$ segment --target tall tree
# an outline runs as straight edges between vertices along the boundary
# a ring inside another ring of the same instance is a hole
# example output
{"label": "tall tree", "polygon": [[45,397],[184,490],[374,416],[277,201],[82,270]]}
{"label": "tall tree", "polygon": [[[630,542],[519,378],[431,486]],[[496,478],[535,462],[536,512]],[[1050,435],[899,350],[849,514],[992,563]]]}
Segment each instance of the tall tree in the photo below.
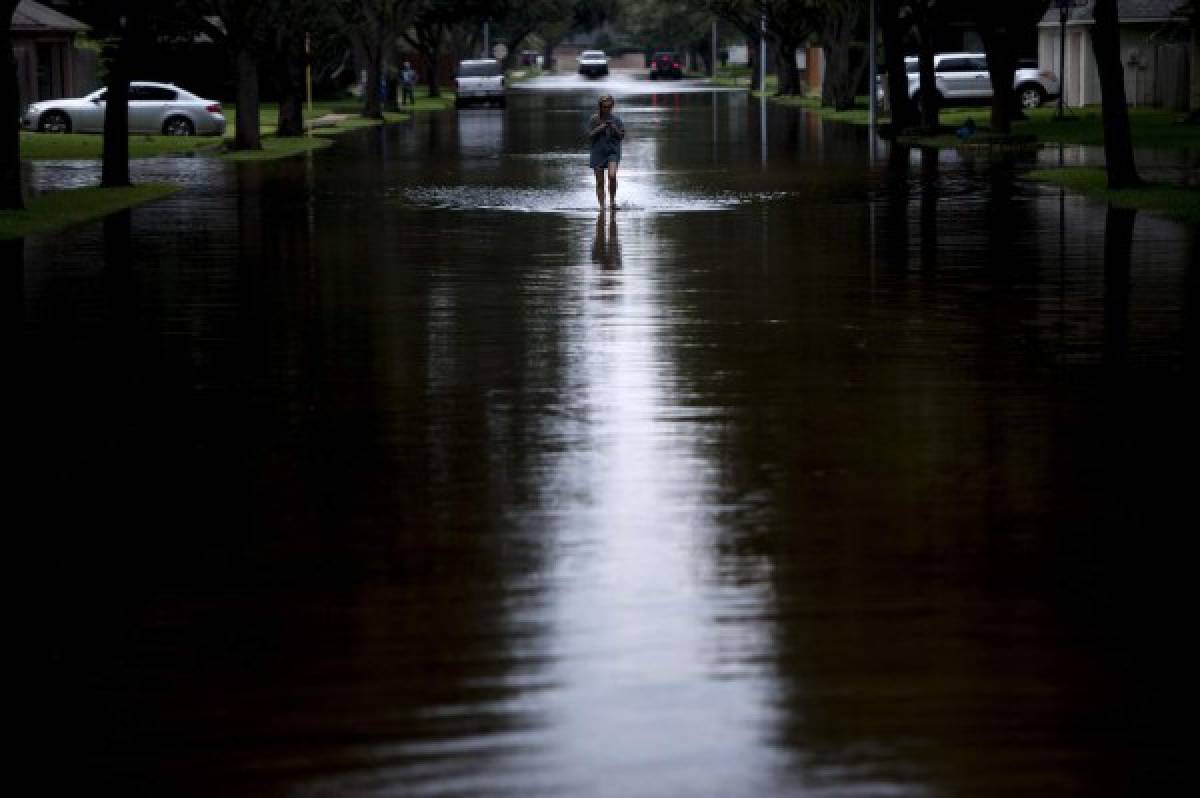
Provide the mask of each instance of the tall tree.
{"label": "tall tree", "polygon": [[911,28],[911,19],[908,14],[908,6],[906,0],[880,0],[880,25],[884,49],[884,57],[887,80],[887,94],[892,128],[898,131],[908,126],[913,119],[912,107],[908,94],[908,83],[905,59],[905,43]]}
{"label": "tall tree", "polygon": [[116,14],[111,31],[104,44],[103,57],[106,69],[105,86],[105,112],[103,132],[103,150],[101,176],[101,187],[120,187],[130,185],[128,127],[131,57],[135,28],[140,28],[141,14],[126,15],[122,3],[116,3],[113,10]]}
{"label": "tall tree", "polygon": [[820,26],[820,38],[826,61],[825,79],[822,89],[822,103],[840,110],[852,108],[867,62],[861,55],[856,61],[854,57],[854,40],[866,18],[866,6],[862,0],[810,0],[816,11]]}
{"label": "tall tree", "polygon": [[21,181],[19,127],[12,121],[20,115],[20,96],[16,62],[11,35],[12,20],[19,0],[0,0],[0,55],[3,59],[3,68],[0,72],[0,107],[8,108],[13,115],[10,119],[10,123],[4,126],[3,138],[0,142],[0,210],[22,209],[24,205]]}
{"label": "tall tree", "polygon": [[825,31],[824,3],[811,0],[796,2],[789,0],[766,0],[761,6],[766,15],[768,32],[774,48],[777,77],[777,92],[781,95],[799,95],[804,91],[795,57],[796,50],[815,33]]}
{"label": "tall tree", "polygon": [[1116,0],[1096,0],[1093,14],[1095,23],[1092,30],[1092,46],[1099,74],[1102,97],[1102,117],[1108,185],[1110,189],[1121,189],[1141,185],[1141,180],[1136,169],[1124,81],[1124,73],[1120,50],[1119,20]]}
{"label": "tall tree", "polygon": [[917,39],[918,53],[919,86],[917,100],[921,127],[930,130],[938,129],[940,122],[941,95],[936,87],[935,57],[937,29],[942,20],[938,0],[909,0],[908,12],[913,24],[913,30]]}
{"label": "tall tree", "polygon": [[993,131],[1006,134],[1011,131],[1011,122],[1017,107],[1013,85],[1017,59],[1018,35],[1035,27],[1050,5],[1050,0],[1006,0],[1002,3],[969,3],[970,14],[984,42],[992,88],[991,127]]}
{"label": "tall tree", "polygon": [[320,0],[271,0],[275,5],[275,23],[268,39],[270,54],[266,62],[279,96],[279,110],[276,135],[280,137],[297,137],[305,134],[303,115],[305,93],[305,69],[309,56],[306,46],[307,40],[313,33],[322,38],[334,30],[334,14],[329,4]]}
{"label": "tall tree", "polygon": [[504,4],[503,8],[497,15],[497,27],[507,38],[508,50],[504,62],[506,68],[512,66],[525,41],[533,34],[571,21],[573,9],[571,0],[516,0]]}
{"label": "tall tree", "polygon": [[756,0],[698,0],[709,12],[717,16],[735,28],[744,38],[750,58],[752,90],[761,90],[759,60],[763,56],[760,52],[760,22],[763,11],[762,4]]}
{"label": "tall tree", "polygon": [[[384,117],[380,86],[386,79],[389,59],[392,55],[397,38],[416,20],[416,15],[433,7],[433,0],[338,0],[336,6],[341,22],[363,60],[367,72],[363,95],[362,117],[377,119]],[[427,73],[433,74],[436,82],[436,67],[427,67]]]}
{"label": "tall tree", "polygon": [[276,0],[177,0],[182,8],[191,11],[196,28],[203,31],[224,48],[234,67],[236,78],[236,102],[237,112],[234,148],[240,150],[261,150],[260,101],[260,59],[265,52],[269,52],[271,37],[278,21]]}
{"label": "tall tree", "polygon": [[1189,112],[1188,122],[1195,124],[1200,123],[1200,0],[1186,0],[1175,12],[1187,16],[1190,22],[1190,82]]}
{"label": "tall tree", "polygon": [[689,0],[624,0],[620,10],[621,28],[632,37],[634,45],[648,52],[655,50],[668,49],[683,53],[695,53],[700,50],[699,44],[707,45],[712,17]]}

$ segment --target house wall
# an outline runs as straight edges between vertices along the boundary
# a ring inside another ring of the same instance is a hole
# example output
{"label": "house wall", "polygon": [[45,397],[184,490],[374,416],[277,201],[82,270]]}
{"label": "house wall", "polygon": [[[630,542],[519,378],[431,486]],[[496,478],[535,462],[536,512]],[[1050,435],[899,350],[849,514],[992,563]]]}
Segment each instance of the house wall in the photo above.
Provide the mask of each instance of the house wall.
{"label": "house wall", "polygon": [[[1120,32],[1120,50],[1124,69],[1126,98],[1130,106],[1165,104],[1174,105],[1178,96],[1187,92],[1187,85],[1179,86],[1181,68],[1175,44],[1155,38],[1162,26],[1157,24],[1131,25],[1122,25]],[[1066,70],[1063,82],[1065,104],[1071,107],[1100,104],[1101,100],[1099,77],[1091,44],[1091,26],[1068,26],[1067,35]],[[1039,28],[1038,52],[1039,68],[1059,73],[1060,32],[1058,26]]]}
{"label": "house wall", "polygon": [[37,101],[77,96],[90,90],[98,83],[96,76],[96,60],[93,53],[74,50],[71,39],[60,36],[32,36],[14,35],[13,50],[17,65],[19,95],[22,106]]}

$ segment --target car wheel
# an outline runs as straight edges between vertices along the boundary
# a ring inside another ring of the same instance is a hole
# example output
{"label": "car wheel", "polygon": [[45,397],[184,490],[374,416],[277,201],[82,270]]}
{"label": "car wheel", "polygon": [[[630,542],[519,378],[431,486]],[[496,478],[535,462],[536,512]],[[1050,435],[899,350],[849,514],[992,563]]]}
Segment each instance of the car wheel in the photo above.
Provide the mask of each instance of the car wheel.
{"label": "car wheel", "polygon": [[57,111],[49,111],[41,116],[38,126],[39,131],[45,133],[70,133],[72,129],[71,121],[65,112]]}
{"label": "car wheel", "polygon": [[1018,88],[1018,98],[1021,107],[1026,110],[1039,108],[1045,101],[1045,91],[1038,86],[1034,85],[1027,85]]}
{"label": "car wheel", "polygon": [[507,103],[506,101],[506,97],[501,97],[498,101],[498,107],[502,109],[506,108]]}
{"label": "car wheel", "polygon": [[191,136],[195,134],[195,128],[193,123],[185,117],[179,116],[172,116],[167,119],[163,125],[162,131],[164,135],[173,136]]}

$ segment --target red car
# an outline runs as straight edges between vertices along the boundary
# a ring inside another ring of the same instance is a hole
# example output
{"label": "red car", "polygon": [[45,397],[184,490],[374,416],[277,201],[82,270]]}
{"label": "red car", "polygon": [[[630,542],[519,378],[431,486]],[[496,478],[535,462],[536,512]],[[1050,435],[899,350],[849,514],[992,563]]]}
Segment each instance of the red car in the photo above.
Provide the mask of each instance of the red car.
{"label": "red car", "polygon": [[683,77],[682,61],[676,53],[670,52],[658,52],[653,55],[650,61],[650,79],[655,80],[661,78],[672,78],[679,79]]}

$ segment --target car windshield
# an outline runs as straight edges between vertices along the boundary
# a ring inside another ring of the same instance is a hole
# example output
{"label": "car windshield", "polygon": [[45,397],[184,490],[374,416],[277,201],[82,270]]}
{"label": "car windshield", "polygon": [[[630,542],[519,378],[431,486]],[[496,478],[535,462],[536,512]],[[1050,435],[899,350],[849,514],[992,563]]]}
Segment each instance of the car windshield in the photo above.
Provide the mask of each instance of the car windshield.
{"label": "car windshield", "polygon": [[474,77],[497,76],[502,74],[500,64],[496,61],[476,61],[474,62],[466,61],[459,64],[458,75],[461,77]]}
{"label": "car windshield", "polygon": [[590,59],[601,59],[606,57],[604,52],[600,51],[585,51],[581,54],[581,58]]}

